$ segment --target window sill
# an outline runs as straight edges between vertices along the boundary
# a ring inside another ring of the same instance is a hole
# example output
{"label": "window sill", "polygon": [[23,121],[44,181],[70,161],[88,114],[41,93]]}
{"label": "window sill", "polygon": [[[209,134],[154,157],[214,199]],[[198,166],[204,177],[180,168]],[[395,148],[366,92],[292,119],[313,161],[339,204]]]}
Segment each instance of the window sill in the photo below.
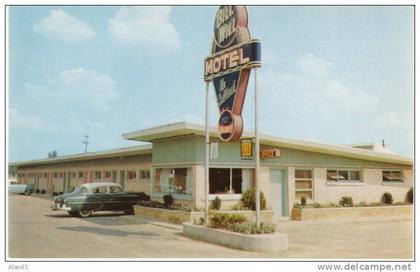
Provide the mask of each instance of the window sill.
{"label": "window sill", "polygon": [[327,186],[364,186],[365,184],[364,182],[360,182],[354,181],[355,182],[350,181],[346,182],[341,181],[341,182],[328,181],[324,184]]}
{"label": "window sill", "polygon": [[241,194],[209,194],[208,200],[213,200],[217,197],[219,197],[222,201],[225,200],[240,200],[242,196]]}

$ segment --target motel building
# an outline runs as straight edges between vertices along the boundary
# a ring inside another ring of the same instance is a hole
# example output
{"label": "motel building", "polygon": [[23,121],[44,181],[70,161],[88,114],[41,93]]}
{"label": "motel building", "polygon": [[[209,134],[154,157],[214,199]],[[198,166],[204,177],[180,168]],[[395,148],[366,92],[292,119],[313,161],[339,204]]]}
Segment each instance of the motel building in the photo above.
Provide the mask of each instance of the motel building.
{"label": "motel building", "polygon": [[[57,194],[70,191],[80,184],[101,181],[109,181],[121,184],[126,191],[146,192],[153,199],[161,201],[164,195],[171,193],[176,201],[187,203],[197,209],[204,209],[205,171],[205,127],[190,123],[181,122],[145,129],[123,134],[124,139],[148,143],[139,146],[13,163],[18,169],[18,182],[33,184],[35,189],[45,190],[46,194]],[[395,202],[405,202],[406,194],[413,184],[413,163],[412,159],[398,155],[377,144],[365,144],[349,146],[328,144],[260,135],[260,151],[275,150],[275,156],[261,157],[259,187],[267,200],[267,208],[272,209],[277,217],[288,217],[294,204],[300,202],[301,197],[306,197],[308,203],[338,203],[343,196],[351,196],[354,202],[378,202],[385,191],[391,193]],[[242,192],[255,185],[254,163],[255,154],[250,158],[241,158],[241,141],[233,142],[219,141],[217,129],[210,129],[210,141],[209,202],[217,196],[222,200],[222,209],[228,209],[240,200]],[[252,138],[253,134],[245,132],[241,139]]]}

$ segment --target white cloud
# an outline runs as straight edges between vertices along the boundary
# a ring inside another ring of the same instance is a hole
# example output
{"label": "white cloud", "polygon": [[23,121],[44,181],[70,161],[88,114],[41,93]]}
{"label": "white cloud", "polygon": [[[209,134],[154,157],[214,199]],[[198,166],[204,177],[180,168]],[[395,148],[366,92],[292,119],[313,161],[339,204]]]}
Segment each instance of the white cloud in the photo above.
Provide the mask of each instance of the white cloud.
{"label": "white cloud", "polygon": [[11,108],[9,112],[9,116],[10,126],[16,129],[39,129],[43,127],[44,127],[44,123],[42,119],[38,116],[30,114],[25,114],[14,108]]}
{"label": "white cloud", "polygon": [[321,59],[316,57],[311,54],[306,55],[306,56],[299,58],[298,62],[299,66],[304,74],[313,77],[320,78],[324,78],[328,76],[329,72],[329,70],[333,67],[332,63]]}
{"label": "white cloud", "polygon": [[180,47],[181,43],[178,32],[173,24],[169,20],[171,9],[170,7],[121,7],[118,11],[109,21],[109,30],[113,39],[123,44],[132,46],[143,45],[153,48],[160,48],[171,49]]}
{"label": "white cloud", "polygon": [[329,71],[333,67],[332,63],[322,60],[311,55],[300,58],[297,62],[299,70],[295,73],[278,73],[272,70],[268,70],[263,76],[262,84],[265,91],[269,93],[266,97],[272,102],[266,102],[271,104],[276,100],[278,103],[275,108],[282,104],[286,108],[311,115],[315,112],[322,114],[341,112],[360,113],[373,112],[377,107],[379,100],[377,96],[360,89],[348,85],[339,80],[332,78]]}
{"label": "white cloud", "polygon": [[95,36],[95,33],[91,27],[86,23],[76,18],[71,16],[62,10],[52,10],[49,16],[43,18],[37,23],[33,26],[33,30],[38,33],[46,37],[54,40],[58,40],[68,42],[76,42],[91,38]]}
{"label": "white cloud", "polygon": [[85,108],[97,110],[104,110],[108,108],[108,104],[113,100],[118,97],[118,93],[115,88],[116,84],[115,80],[110,76],[106,74],[101,74],[93,70],[82,68],[75,68],[73,69],[65,70],[51,79],[49,81],[46,85],[42,86],[31,84],[25,84],[26,89],[28,92],[29,96],[35,100],[40,99],[43,101],[53,101],[52,106],[75,109],[76,108]]}

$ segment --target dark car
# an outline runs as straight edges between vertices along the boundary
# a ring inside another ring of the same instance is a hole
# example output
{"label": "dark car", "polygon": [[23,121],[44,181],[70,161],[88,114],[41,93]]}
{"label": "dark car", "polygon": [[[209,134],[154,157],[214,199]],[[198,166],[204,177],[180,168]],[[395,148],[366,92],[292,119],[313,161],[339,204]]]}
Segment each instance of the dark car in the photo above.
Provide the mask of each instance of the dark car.
{"label": "dark car", "polygon": [[53,205],[51,206],[52,210],[62,210],[66,211],[73,216],[79,216],[85,218],[91,216],[93,212],[100,211],[122,211],[128,214],[133,214],[133,206],[140,200],[148,200],[149,196],[144,193],[128,192],[124,192],[121,186],[118,184],[110,182],[94,182],[80,185],[72,192],[55,197]]}

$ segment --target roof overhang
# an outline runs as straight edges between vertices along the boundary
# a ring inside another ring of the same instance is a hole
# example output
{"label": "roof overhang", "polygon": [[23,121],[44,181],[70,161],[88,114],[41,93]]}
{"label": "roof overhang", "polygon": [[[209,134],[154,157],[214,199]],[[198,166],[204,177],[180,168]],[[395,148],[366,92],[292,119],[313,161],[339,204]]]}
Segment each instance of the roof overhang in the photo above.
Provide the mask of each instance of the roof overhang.
{"label": "roof overhang", "polygon": [[123,157],[137,155],[148,154],[152,154],[152,144],[146,144],[138,146],[114,149],[96,152],[83,153],[79,154],[75,154],[43,159],[26,161],[18,162],[11,163],[12,166],[29,166],[58,163],[89,160],[96,159],[100,159],[118,157]]}
{"label": "roof overhang", "polygon": [[[354,148],[349,146],[328,144],[324,143],[300,140],[283,138],[266,135],[260,135],[260,140],[261,144],[298,150],[318,153],[358,159],[382,162],[398,164],[409,166],[413,166],[413,160],[410,158],[394,154],[382,153],[369,150]],[[184,122],[179,122],[127,133],[122,135],[125,139],[130,140],[149,142],[175,137],[190,135],[205,136],[205,126]],[[218,137],[217,129],[211,126],[210,131],[210,137]],[[250,132],[244,132],[241,138],[251,138],[255,135]]]}

